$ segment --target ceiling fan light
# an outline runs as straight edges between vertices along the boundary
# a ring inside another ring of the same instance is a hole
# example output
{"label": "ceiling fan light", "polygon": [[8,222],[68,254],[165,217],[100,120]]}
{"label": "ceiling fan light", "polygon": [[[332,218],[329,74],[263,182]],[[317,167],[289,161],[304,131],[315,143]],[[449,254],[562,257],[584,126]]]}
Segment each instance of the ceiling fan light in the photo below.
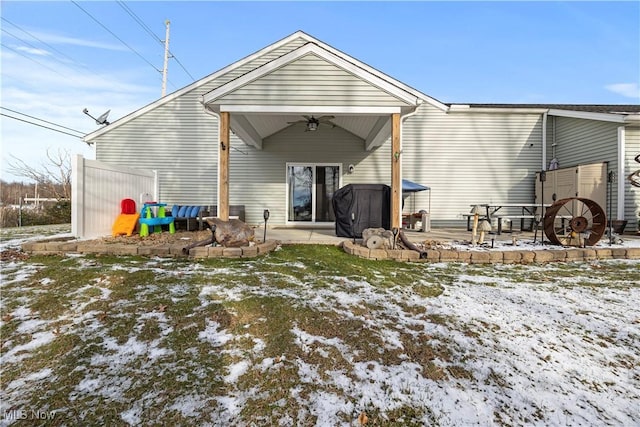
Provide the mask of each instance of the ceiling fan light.
{"label": "ceiling fan light", "polygon": [[314,121],[309,121],[307,124],[307,131],[316,131],[318,128],[318,122]]}

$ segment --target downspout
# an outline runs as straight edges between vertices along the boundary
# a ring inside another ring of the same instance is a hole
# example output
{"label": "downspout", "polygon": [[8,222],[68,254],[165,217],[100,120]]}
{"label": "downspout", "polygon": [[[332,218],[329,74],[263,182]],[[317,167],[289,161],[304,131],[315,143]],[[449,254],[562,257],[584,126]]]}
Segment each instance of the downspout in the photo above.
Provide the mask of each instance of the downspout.
{"label": "downspout", "polygon": [[[416,103],[416,108],[410,112],[400,116],[400,152],[402,155],[403,149],[403,125],[405,120],[414,115],[418,113],[418,109],[423,103],[423,99],[418,99]],[[402,189],[399,194],[398,206],[400,210],[400,220],[401,218],[400,228],[402,228]],[[402,160],[400,163],[400,183],[402,187],[403,167],[403,156],[401,156]],[[431,214],[431,212],[428,213]]]}
{"label": "downspout", "polygon": [[[217,206],[219,209],[220,203],[220,184],[219,180],[220,160],[220,156],[218,152],[217,159],[217,164],[216,169],[217,173],[216,180],[216,188]],[[218,146],[218,150],[220,150],[220,146],[219,142],[221,138],[220,133],[220,115],[213,111],[208,109],[204,103],[202,103],[205,113],[209,114],[217,119],[218,129],[218,142],[215,144]]]}
{"label": "downspout", "polygon": [[542,165],[541,170],[546,172],[547,168],[547,125],[548,111],[542,114]]}
{"label": "downspout", "polygon": [[625,218],[625,185],[626,181],[625,166],[626,149],[625,138],[625,127],[620,125],[617,129],[618,147],[618,163],[617,180],[618,184],[617,193],[617,207],[616,218],[621,220]]}

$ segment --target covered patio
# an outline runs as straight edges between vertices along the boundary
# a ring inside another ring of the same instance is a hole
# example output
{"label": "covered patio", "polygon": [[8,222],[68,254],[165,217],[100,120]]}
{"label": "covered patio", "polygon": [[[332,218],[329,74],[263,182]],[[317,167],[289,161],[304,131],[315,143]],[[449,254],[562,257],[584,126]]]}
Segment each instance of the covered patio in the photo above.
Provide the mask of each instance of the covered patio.
{"label": "covered patio", "polygon": [[[366,158],[386,143],[386,164],[384,168],[388,174],[384,180],[391,188],[390,218],[392,228],[400,228],[402,224],[402,124],[404,119],[412,115],[425,100],[414,91],[364,65],[351,63],[340,53],[314,43],[307,43],[201,96],[205,112],[216,117],[219,123],[217,198],[218,214],[222,220],[229,217],[230,195],[233,186],[231,152],[232,134],[243,142],[250,155],[265,167],[265,162],[274,162],[274,157],[267,154],[270,148],[267,141],[288,128],[296,127],[300,131],[297,144],[307,144],[309,153],[307,162],[313,162],[313,152],[323,152],[323,165],[334,165],[342,183],[344,175],[355,180],[359,171],[358,164],[344,164],[340,153],[321,148],[329,140],[311,134],[323,134],[327,127],[339,129],[361,141],[361,151]],[[333,217],[321,215],[313,191],[308,197],[311,205],[304,220],[313,224],[295,224],[300,219],[292,214],[295,195],[293,189],[287,193],[286,208],[280,218],[278,209],[275,220],[290,226],[311,226],[316,222],[332,222]],[[277,161],[300,165],[300,161],[285,151],[278,153]],[[371,178],[362,174],[360,179],[367,182]],[[271,203],[286,203],[273,199]]]}

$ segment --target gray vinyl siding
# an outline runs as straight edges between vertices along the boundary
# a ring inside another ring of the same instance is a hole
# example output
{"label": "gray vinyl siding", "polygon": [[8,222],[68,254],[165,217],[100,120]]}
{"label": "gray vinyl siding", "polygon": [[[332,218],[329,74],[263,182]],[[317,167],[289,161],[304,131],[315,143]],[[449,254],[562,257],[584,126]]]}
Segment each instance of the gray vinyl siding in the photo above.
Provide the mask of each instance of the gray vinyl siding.
{"label": "gray vinyl siding", "polygon": [[205,113],[201,104],[202,95],[233,79],[291,51],[306,43],[305,39],[297,39],[273,51],[259,57],[213,80],[196,85],[193,89],[167,102],[161,102],[154,108],[117,126],[117,122],[112,123],[113,129],[94,139],[97,160],[122,166],[156,170],[159,178],[159,197],[163,202],[181,204],[199,204],[208,205],[217,203],[217,156],[218,122],[216,118]]}
{"label": "gray vinyl siding", "polygon": [[[639,231],[638,222],[640,219],[640,188],[632,186],[627,179],[625,197],[625,218],[628,222],[625,231]],[[640,168],[640,163],[637,163],[634,158],[640,154],[640,127],[627,127],[625,130],[625,139],[626,145],[625,150],[626,164],[625,177],[627,177],[632,173]]]}
{"label": "gray vinyl siding", "polygon": [[248,84],[215,101],[231,105],[237,104],[272,105],[297,105],[320,106],[324,105],[375,106],[390,106],[407,105],[391,95],[317,56],[313,54],[309,54]]}
{"label": "gray vinyl siding", "polygon": [[[563,168],[593,163],[608,162],[608,171],[618,171],[618,128],[620,124],[608,122],[564,117],[555,117],[555,148],[556,156],[559,162],[559,167]],[[614,185],[610,188],[608,197],[612,197],[612,210],[614,217],[617,210],[618,185]],[[608,206],[601,207],[608,212]]]}
{"label": "gray vinyl siding", "polygon": [[561,168],[600,162],[609,161],[610,168],[617,171],[617,129],[619,124],[608,122],[560,117],[556,117],[555,141],[556,143],[555,152]]}
{"label": "gray vinyl siding", "polygon": [[159,197],[163,202],[185,204],[213,204],[216,192],[216,179],[218,127],[215,118],[204,113],[201,105],[197,100],[197,94],[192,92],[176,99],[132,120],[99,138],[96,142],[96,160],[128,167],[157,170],[159,180]]}
{"label": "gray vinyl siding", "polygon": [[[245,204],[246,222],[250,224],[258,224],[263,222],[263,209],[269,209],[270,213],[269,223],[273,225],[284,224],[286,219],[286,163],[315,163],[341,164],[341,185],[352,183],[381,183],[390,185],[390,143],[366,153],[363,140],[339,128],[323,128],[316,132],[303,132],[300,127],[289,127],[265,139],[262,151],[243,145],[237,147],[245,153],[234,150],[230,151],[230,204]],[[353,164],[355,169],[353,174],[348,174],[348,164]]]}
{"label": "gray vinyl siding", "polygon": [[[511,114],[445,113],[425,103],[415,115],[408,118],[402,128],[403,143],[402,166],[403,178],[431,187],[431,218],[434,225],[439,226],[461,225],[462,214],[470,212],[470,205],[478,203],[525,203],[534,202],[535,173],[541,166],[542,139],[541,135],[542,119],[541,114]],[[415,195],[415,210],[427,209],[429,192],[420,192]],[[414,202],[406,200],[405,211]]]}

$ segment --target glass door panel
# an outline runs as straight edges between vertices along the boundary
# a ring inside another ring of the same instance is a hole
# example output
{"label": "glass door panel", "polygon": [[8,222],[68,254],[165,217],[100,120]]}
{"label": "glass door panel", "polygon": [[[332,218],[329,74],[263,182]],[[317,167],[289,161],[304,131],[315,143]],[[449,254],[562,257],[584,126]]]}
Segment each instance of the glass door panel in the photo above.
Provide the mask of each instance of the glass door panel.
{"label": "glass door panel", "polygon": [[289,166],[289,221],[312,221],[313,215],[312,208],[313,168],[309,166]]}
{"label": "glass door panel", "polygon": [[335,217],[332,205],[332,199],[334,192],[338,190],[339,186],[339,166],[316,166],[316,177],[315,182],[316,186],[315,191],[315,208],[316,213],[315,220],[317,222],[331,222],[335,221]]}
{"label": "glass door panel", "polygon": [[299,222],[335,222],[335,217],[332,205],[332,199],[334,192],[338,190],[340,185],[340,167],[328,165],[287,165],[288,179],[288,221]]}

